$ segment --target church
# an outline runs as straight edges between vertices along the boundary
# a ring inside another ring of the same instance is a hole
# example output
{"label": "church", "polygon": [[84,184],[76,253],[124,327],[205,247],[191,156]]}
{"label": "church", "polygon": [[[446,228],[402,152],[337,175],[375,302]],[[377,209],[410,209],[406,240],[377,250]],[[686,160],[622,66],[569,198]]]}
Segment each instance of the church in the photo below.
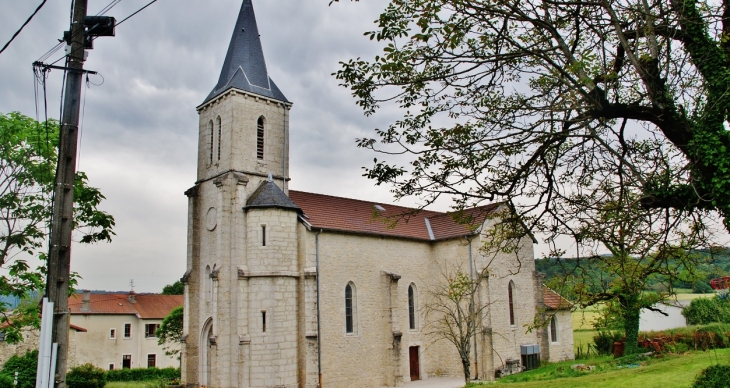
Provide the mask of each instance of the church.
{"label": "church", "polygon": [[[188,386],[227,387],[389,387],[438,376],[463,376],[461,361],[454,345],[431,333],[425,307],[429,302],[429,290],[443,281],[443,268],[472,269],[474,274],[487,273],[479,287],[478,302],[486,308],[471,351],[472,375],[484,380],[534,367],[541,360],[555,361],[574,358],[569,302],[544,287],[534,265],[533,239],[523,238],[516,253],[485,256],[482,249],[496,216],[506,208],[499,203],[466,210],[473,222],[469,225],[460,224],[451,213],[423,210],[390,225],[383,220],[413,211],[404,207],[289,189],[289,117],[292,103],[268,75],[251,0],[243,1],[218,82],[198,108],[199,122],[197,182],[184,193],[188,198],[187,270],[182,279],[185,286],[185,312],[182,342],[182,382]],[[528,332],[536,316],[545,318],[546,326]]]}

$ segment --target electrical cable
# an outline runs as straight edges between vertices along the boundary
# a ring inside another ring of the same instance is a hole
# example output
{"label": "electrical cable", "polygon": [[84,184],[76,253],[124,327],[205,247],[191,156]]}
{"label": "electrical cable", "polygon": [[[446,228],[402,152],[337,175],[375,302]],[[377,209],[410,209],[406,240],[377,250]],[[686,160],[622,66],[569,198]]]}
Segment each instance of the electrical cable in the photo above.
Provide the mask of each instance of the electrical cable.
{"label": "electrical cable", "polygon": [[115,27],[120,25],[146,8],[157,1],[158,0],[152,0],[147,4],[136,11],[121,21],[115,24]]}
{"label": "electrical cable", "polygon": [[[65,45],[66,42],[62,41],[52,48],[45,54],[38,59],[37,62],[44,62],[52,55]],[[121,0],[114,0],[108,4],[100,11],[95,16],[100,16],[105,14],[115,6],[121,2]]]}
{"label": "electrical cable", "polygon": [[11,43],[20,33],[27,25],[40,10],[45,4],[48,0],[43,0],[42,2],[25,22],[14,34],[8,42],[4,45],[2,49],[0,49],[0,54],[6,50],[7,48]]}
{"label": "electrical cable", "polygon": [[[115,24],[115,28],[116,27],[120,25],[154,3],[158,1],[159,0],[153,0],[148,3],[119,22]],[[53,65],[76,52],[78,49],[74,50],[67,54],[50,63],[50,65]],[[98,37],[92,37],[92,41],[96,39]],[[82,45],[81,48],[85,48]]]}

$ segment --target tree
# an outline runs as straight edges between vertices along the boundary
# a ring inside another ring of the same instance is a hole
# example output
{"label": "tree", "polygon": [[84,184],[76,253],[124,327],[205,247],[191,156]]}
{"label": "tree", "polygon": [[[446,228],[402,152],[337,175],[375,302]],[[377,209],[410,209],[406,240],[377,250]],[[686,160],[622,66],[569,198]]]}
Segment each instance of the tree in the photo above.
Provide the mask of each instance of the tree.
{"label": "tree", "polygon": [[174,284],[167,285],[163,288],[162,293],[164,295],[183,295],[184,293],[184,284],[180,281],[179,280],[173,283]]}
{"label": "tree", "polygon": [[[646,278],[677,278],[679,270],[690,274],[702,258],[689,254],[694,248],[709,248],[714,210],[724,219],[724,228],[730,231],[730,135],[724,127],[730,123],[730,2],[710,3],[691,0],[628,0],[574,1],[392,0],[376,22],[379,27],[365,36],[385,43],[384,53],[369,61],[358,59],[346,61],[335,75],[351,92],[366,114],[374,114],[382,104],[395,104],[405,114],[372,137],[358,140],[358,146],[379,152],[388,160],[377,160],[364,174],[379,184],[390,184],[396,198],[418,196],[426,206],[444,195],[454,198],[456,210],[471,207],[485,201],[504,200],[516,214],[503,220],[509,230],[535,233],[551,246],[550,257],[565,257],[563,237],[571,238],[575,267],[571,278],[562,279],[584,306],[612,299],[626,309],[627,336],[635,335],[640,308],[669,295],[661,292],[654,300],[646,297]],[[601,265],[600,274],[583,271],[586,260]],[[628,338],[627,352],[636,351]]]}
{"label": "tree", "polygon": [[162,323],[155,333],[156,337],[158,337],[158,344],[164,347],[166,355],[174,355],[180,353],[180,339],[183,333],[183,322],[184,310],[182,306],[180,306],[173,309],[164,319]]}
{"label": "tree", "polygon": [[424,334],[449,341],[456,347],[461,360],[465,380],[467,384],[471,381],[470,366],[472,340],[482,327],[482,317],[488,305],[478,303],[477,296],[483,276],[479,275],[474,280],[460,269],[450,271],[447,269],[442,272],[442,281],[437,283],[431,288],[426,291],[428,299],[424,305],[426,322]]}
{"label": "tree", "polygon": [[[730,3],[689,0],[626,0],[574,1],[392,0],[376,22],[379,28],[365,35],[385,43],[384,53],[370,61],[359,59],[346,61],[335,75],[348,88],[366,114],[372,114],[384,103],[394,103],[406,114],[378,133],[376,138],[360,139],[358,145],[387,154],[407,154],[414,158],[404,166],[395,161],[377,161],[364,174],[379,184],[391,184],[396,197],[419,195],[427,205],[441,195],[456,196],[459,208],[485,200],[529,198],[528,203],[516,203],[530,228],[540,228],[545,223],[562,222],[552,200],[573,187],[568,183],[590,178],[605,160],[622,167],[642,184],[642,205],[657,208],[718,210],[730,231],[730,134],[726,129],[730,109]],[[672,164],[661,171],[643,171],[630,161],[643,150],[631,141],[653,139],[663,146]]]}
{"label": "tree", "polygon": [[[14,111],[8,114],[0,114],[0,266],[3,270],[0,276],[0,295],[16,295],[21,298],[44,287],[45,266],[32,267],[28,260],[36,258],[44,263],[46,259],[45,244],[51,217],[52,198],[56,164],[59,127],[57,122],[53,120],[41,123]],[[74,189],[74,224],[75,238],[81,243],[110,242],[113,235],[114,217],[98,208],[104,197],[98,189],[88,186],[88,177],[82,172],[77,172]],[[22,340],[19,329],[25,325],[39,326],[37,305],[18,310],[11,315],[3,311],[0,322],[10,324],[5,330],[9,341]]]}

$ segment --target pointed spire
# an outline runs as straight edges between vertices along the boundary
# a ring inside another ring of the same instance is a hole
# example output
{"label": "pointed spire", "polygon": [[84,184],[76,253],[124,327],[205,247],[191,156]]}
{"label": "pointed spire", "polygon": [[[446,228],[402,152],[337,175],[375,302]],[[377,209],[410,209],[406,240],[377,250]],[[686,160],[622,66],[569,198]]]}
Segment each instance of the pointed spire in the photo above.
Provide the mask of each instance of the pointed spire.
{"label": "pointed spire", "polygon": [[242,6],[235,27],[223,66],[217,85],[203,103],[205,103],[229,89],[234,88],[276,99],[285,102],[289,102],[268,75],[253,8],[252,0],[243,0]]}

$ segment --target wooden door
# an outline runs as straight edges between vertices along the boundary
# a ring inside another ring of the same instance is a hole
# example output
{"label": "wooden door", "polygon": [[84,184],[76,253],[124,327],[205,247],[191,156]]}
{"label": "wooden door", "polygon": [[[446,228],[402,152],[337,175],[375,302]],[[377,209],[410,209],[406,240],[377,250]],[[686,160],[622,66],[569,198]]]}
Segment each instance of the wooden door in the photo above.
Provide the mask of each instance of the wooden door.
{"label": "wooden door", "polygon": [[420,380],[419,353],[419,346],[413,346],[409,348],[410,373],[410,381]]}

